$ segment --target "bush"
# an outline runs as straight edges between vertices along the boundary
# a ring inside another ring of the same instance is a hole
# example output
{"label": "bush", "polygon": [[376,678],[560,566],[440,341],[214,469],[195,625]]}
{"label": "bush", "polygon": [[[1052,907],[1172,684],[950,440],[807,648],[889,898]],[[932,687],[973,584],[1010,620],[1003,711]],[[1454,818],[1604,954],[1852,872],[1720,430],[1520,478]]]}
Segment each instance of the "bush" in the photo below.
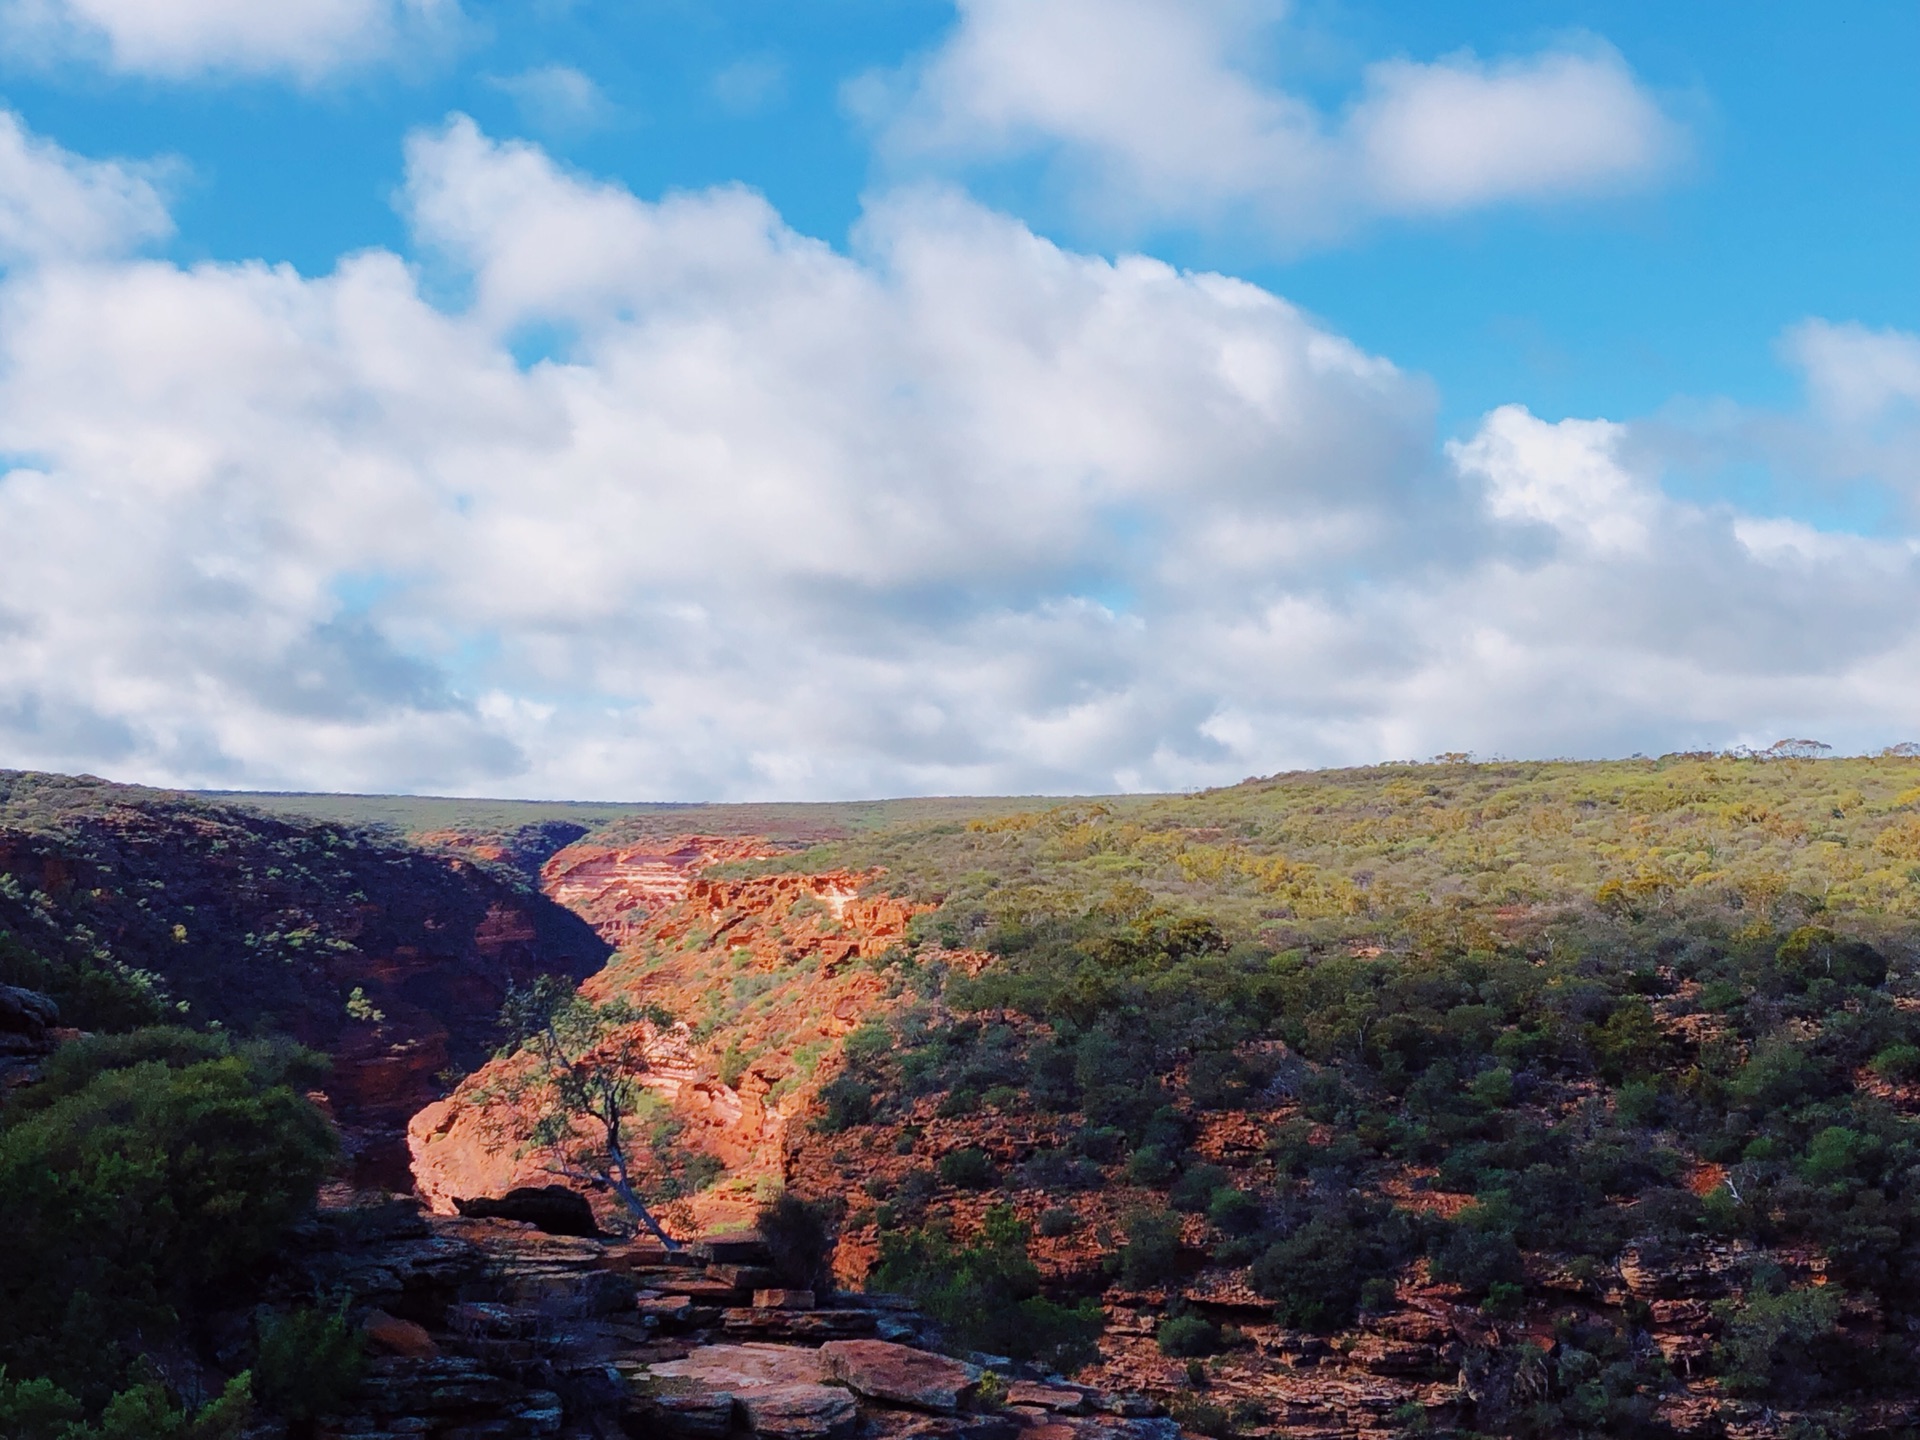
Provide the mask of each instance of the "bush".
{"label": "bush", "polygon": [[1188,1314],[1173,1316],[1162,1323],[1156,1333],[1156,1341],[1161,1354],[1177,1358],[1201,1357],[1215,1353],[1220,1347],[1220,1333],[1217,1326],[1200,1316]]}
{"label": "bush", "polygon": [[1733,1395],[1769,1398],[1786,1402],[1803,1402],[1820,1392],[1823,1351],[1832,1347],[1843,1296],[1832,1285],[1750,1296],[1714,1306],[1724,1325],[1723,1337],[1716,1353],[1727,1390]]}
{"label": "bush", "polygon": [[1125,1174],[1129,1183],[1146,1186],[1163,1185],[1173,1178],[1176,1170],[1175,1162],[1167,1150],[1158,1145],[1148,1144],[1136,1151],[1129,1159]]}
{"label": "bush", "polygon": [[290,1223],[307,1210],[334,1151],[333,1131],[302,1091],[315,1077],[314,1057],[287,1045],[233,1045],[223,1036],[161,1029],[71,1044],[52,1058],[45,1083],[14,1099],[0,1144],[0,1232],[7,1236],[7,1263],[0,1267],[0,1361],[21,1374],[49,1379],[92,1408],[125,1384],[135,1356],[174,1332],[183,1301],[229,1301],[247,1296]]}
{"label": "bush", "polygon": [[1416,1237],[1410,1217],[1391,1206],[1349,1198],[1328,1206],[1269,1249],[1250,1268],[1250,1282],[1259,1293],[1277,1301],[1277,1314],[1283,1323],[1305,1329],[1328,1331],[1350,1324],[1368,1279],[1388,1277],[1414,1254]]}
{"label": "bush", "polygon": [[971,1147],[947,1153],[940,1158],[937,1168],[940,1180],[947,1185],[962,1189],[983,1190],[995,1187],[999,1182],[1000,1176],[989,1155],[979,1148]]}
{"label": "bush", "polygon": [[1870,1064],[1872,1071],[1882,1079],[1895,1084],[1906,1084],[1920,1078],[1920,1046],[1902,1042],[1887,1047],[1876,1054]]}
{"label": "bush", "polygon": [[980,1107],[980,1094],[970,1087],[962,1086],[949,1091],[936,1106],[936,1115],[942,1118],[957,1118],[976,1113]]}
{"label": "bush", "polygon": [[1452,1227],[1431,1257],[1431,1271],[1434,1278],[1444,1283],[1457,1285],[1476,1298],[1485,1296],[1493,1285],[1524,1280],[1524,1269],[1519,1251],[1512,1237],[1502,1232],[1476,1229],[1468,1224]]}
{"label": "bush", "polygon": [[280,1417],[297,1423],[343,1412],[365,1370],[365,1353],[360,1330],[349,1321],[345,1301],[334,1311],[309,1308],[277,1313],[263,1310],[256,1322],[258,1354],[254,1372],[257,1391],[263,1405]]}
{"label": "bush", "polygon": [[1062,1207],[1053,1207],[1042,1212],[1037,1221],[1038,1234],[1048,1238],[1061,1238],[1078,1230],[1080,1224],[1078,1216],[1073,1210]]}
{"label": "bush", "polygon": [[1125,1221],[1127,1241],[1118,1256],[1118,1272],[1123,1285],[1138,1290],[1160,1286],[1174,1279],[1179,1271],[1179,1223],[1168,1213],[1141,1209],[1128,1214]]}
{"label": "bush", "polygon": [[844,1202],[835,1200],[807,1201],[785,1191],[759,1209],[755,1225],[771,1252],[772,1266],[786,1288],[810,1290],[823,1297],[834,1291],[833,1259],[837,1248],[838,1228],[844,1214]]}
{"label": "bush", "polygon": [[1231,1179],[1227,1171],[1217,1165],[1204,1164],[1193,1167],[1180,1177],[1171,1188],[1168,1195],[1168,1203],[1174,1209],[1190,1213],[1202,1213],[1207,1211],[1215,1192],[1228,1186]]}
{"label": "bush", "polygon": [[249,1374],[243,1373],[227,1384],[221,1395],[196,1413],[178,1407],[157,1380],[146,1379],[111,1396],[104,1405],[97,1425],[85,1422],[82,1402],[46,1379],[11,1383],[0,1367],[0,1435],[9,1440],[235,1440],[244,1432],[253,1409]]}
{"label": "bush", "polygon": [[1077,1191],[1097,1188],[1102,1180],[1100,1170],[1089,1162],[1077,1159],[1064,1150],[1052,1149],[1037,1152],[1020,1167],[1021,1180],[1028,1186],[1052,1192]]}
{"label": "bush", "polygon": [[870,1087],[844,1073],[824,1085],[819,1093],[823,1112],[814,1123],[822,1133],[836,1134],[872,1120],[874,1095]]}
{"label": "bush", "polygon": [[1029,1231],[1008,1206],[995,1206],[987,1212],[981,1230],[971,1244],[960,1245],[943,1229],[883,1235],[879,1257],[868,1278],[870,1289],[905,1295],[942,1327],[948,1341],[961,1350],[982,1350],[1022,1360],[1033,1360],[1068,1374],[1095,1356],[1094,1342],[1104,1322],[1098,1302],[1089,1300],[1070,1307],[1041,1296],[1039,1272],[1028,1254]]}
{"label": "bush", "polygon": [[1264,1219],[1260,1202],[1253,1196],[1236,1188],[1226,1187],[1215,1191],[1207,1207],[1208,1220],[1217,1228],[1228,1235],[1247,1235],[1259,1230]]}

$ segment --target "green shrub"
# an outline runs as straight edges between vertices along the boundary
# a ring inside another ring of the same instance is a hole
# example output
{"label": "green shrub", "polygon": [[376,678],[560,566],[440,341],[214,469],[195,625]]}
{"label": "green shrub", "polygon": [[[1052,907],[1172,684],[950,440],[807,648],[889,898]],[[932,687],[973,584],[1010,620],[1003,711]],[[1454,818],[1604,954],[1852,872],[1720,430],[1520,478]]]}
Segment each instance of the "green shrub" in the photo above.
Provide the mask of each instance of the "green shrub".
{"label": "green shrub", "polygon": [[1496,1230],[1482,1230],[1467,1223],[1450,1228],[1431,1256],[1431,1271],[1434,1278],[1444,1283],[1457,1285],[1475,1297],[1485,1296],[1495,1284],[1517,1282],[1524,1279],[1524,1268],[1519,1250],[1511,1236]]}
{"label": "green shrub", "polygon": [[1215,1353],[1220,1347],[1221,1338],[1218,1326],[1198,1315],[1187,1314],[1174,1316],[1162,1322],[1156,1333],[1156,1342],[1161,1354],[1177,1358],[1201,1357]]}
{"label": "green shrub", "polygon": [[970,1147],[949,1152],[941,1157],[937,1167],[940,1180],[947,1185],[962,1189],[985,1190],[997,1186],[1001,1177],[989,1154],[978,1148]]}
{"label": "green shrub", "polygon": [[1751,1294],[1740,1300],[1722,1302],[1714,1308],[1724,1327],[1716,1354],[1727,1391],[1732,1394],[1803,1403],[1820,1392],[1824,1353],[1837,1341],[1836,1324],[1844,1297],[1834,1285],[1786,1290],[1776,1294]]}
{"label": "green shrub", "polygon": [[1920,1078],[1920,1047],[1910,1043],[1902,1042],[1883,1048],[1871,1061],[1871,1070],[1882,1079],[1894,1084],[1908,1084]]}
{"label": "green shrub", "polygon": [[232,1045],[225,1038],[180,1031],[151,1031],[69,1045],[53,1058],[44,1084],[15,1099],[0,1137],[0,1232],[7,1236],[8,1263],[0,1267],[0,1361],[22,1375],[48,1378],[92,1407],[122,1385],[135,1354],[174,1331],[184,1302],[246,1296],[290,1223],[307,1210],[335,1149],[332,1128],[299,1088],[312,1082],[313,1058],[289,1045]]}
{"label": "green shrub", "polygon": [[1173,1280],[1179,1273],[1179,1224],[1176,1218],[1164,1212],[1138,1208],[1124,1219],[1127,1241],[1118,1256],[1118,1274],[1123,1284],[1134,1290],[1154,1288]]}
{"label": "green shrub", "polygon": [[863,1068],[874,1064],[893,1049],[893,1037],[887,1025],[882,1021],[869,1019],[847,1035],[843,1051],[847,1065],[851,1068]]}
{"label": "green shrub", "polygon": [[1205,1213],[1215,1192],[1228,1186],[1231,1178],[1226,1170],[1216,1165],[1202,1164],[1193,1167],[1180,1176],[1168,1192],[1168,1203],[1174,1209],[1190,1213]]}
{"label": "green shrub", "polygon": [[303,1308],[285,1312],[261,1311],[256,1321],[258,1354],[254,1372],[256,1389],[263,1406],[283,1419],[304,1423],[325,1416],[343,1413],[365,1371],[366,1358],[361,1331],[349,1321],[345,1301],[335,1310]]}
{"label": "green shrub", "polygon": [[1039,1273],[1028,1253],[1029,1231],[1008,1206],[995,1206],[986,1213],[981,1230],[970,1244],[960,1245],[943,1229],[882,1235],[880,1253],[867,1281],[870,1289],[905,1295],[940,1325],[950,1344],[961,1350],[981,1350],[1023,1360],[1035,1360],[1067,1374],[1092,1360],[1103,1317],[1098,1303],[1090,1300],[1069,1307],[1042,1296]]}
{"label": "green shrub", "polygon": [[1259,1293],[1275,1300],[1282,1323],[1305,1329],[1327,1331],[1349,1325],[1359,1304],[1363,1287],[1369,1279],[1388,1277],[1416,1252],[1417,1237],[1411,1217],[1389,1205],[1348,1197],[1319,1209],[1311,1218],[1260,1256],[1250,1269],[1250,1282]]}
{"label": "green shrub", "polygon": [[1260,1229],[1263,1219],[1262,1205],[1255,1197],[1237,1188],[1226,1187],[1214,1191],[1207,1208],[1208,1219],[1217,1228],[1229,1235],[1248,1235]]}
{"label": "green shrub", "polygon": [[815,1127],[824,1133],[836,1134],[871,1121],[874,1110],[874,1094],[871,1088],[843,1072],[821,1088],[819,1096],[822,1110],[815,1122]]}
{"label": "green shrub", "polygon": [[1125,1174],[1129,1183],[1147,1186],[1163,1185],[1172,1179],[1176,1171],[1176,1164],[1171,1154],[1162,1146],[1150,1144],[1142,1147],[1129,1158]]}
{"label": "green shrub", "polygon": [[0,1435],[9,1440],[235,1440],[244,1432],[253,1410],[250,1377],[246,1372],[229,1382],[219,1397],[196,1412],[179,1407],[156,1380],[147,1379],[112,1395],[103,1406],[97,1423],[87,1423],[81,1401],[46,1379],[12,1383],[0,1367]]}
{"label": "green shrub", "polygon": [[1038,1218],[1037,1229],[1039,1234],[1048,1238],[1059,1238],[1075,1232],[1081,1223],[1073,1210],[1062,1207],[1052,1207],[1042,1212]]}
{"label": "green shrub", "polygon": [[977,1113],[981,1104],[979,1092],[969,1087],[961,1086],[949,1091],[936,1106],[936,1115],[942,1118],[957,1118]]}
{"label": "green shrub", "polygon": [[759,1209],[755,1225],[771,1251],[772,1266],[786,1288],[811,1290],[824,1298],[834,1290],[833,1258],[837,1249],[838,1229],[844,1215],[845,1202],[834,1200],[809,1201],[784,1191]]}

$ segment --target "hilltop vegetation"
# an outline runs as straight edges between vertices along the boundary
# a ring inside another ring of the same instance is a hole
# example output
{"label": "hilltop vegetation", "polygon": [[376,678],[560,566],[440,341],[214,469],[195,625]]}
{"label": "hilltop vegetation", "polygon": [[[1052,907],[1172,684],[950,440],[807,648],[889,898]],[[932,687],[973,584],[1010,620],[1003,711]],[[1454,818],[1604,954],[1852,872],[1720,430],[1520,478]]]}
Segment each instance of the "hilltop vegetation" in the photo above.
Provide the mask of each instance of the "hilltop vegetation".
{"label": "hilltop vegetation", "polygon": [[1236,939],[1271,934],[1309,942],[1431,925],[1436,914],[1492,916],[1504,908],[1594,904],[1639,913],[1685,904],[1755,914],[1827,912],[1875,925],[1920,916],[1920,760],[1909,757],[1815,760],[1677,756],[1648,761],[1398,765],[1284,775],[1194,795],[1116,802],[1070,802],[997,818],[892,829],[838,843],[784,864],[884,866],[894,889],[942,901],[944,922],[977,931],[1009,915],[1072,912],[1128,883],[1176,907],[1201,908]]}
{"label": "hilltop vegetation", "polygon": [[[1287,1374],[1258,1357],[1291,1333],[1324,1334],[1352,1352],[1432,1322],[1433,1304],[1471,1307],[1488,1329],[1397,1356],[1382,1373],[1408,1377],[1402,1429],[1443,1422],[1510,1435],[1703,1433],[1761,1411],[1797,1413],[1802,1435],[1892,1433],[1911,1401],[1920,1263],[1920,763],[1905,757],[1814,762],[1673,757],[1602,765],[1432,765],[1288,776],[1116,810],[1096,803],[862,837],[769,866],[884,866],[890,890],[936,906],[886,960],[896,1006],[849,1039],[847,1069],[822,1096],[836,1169],[877,1201],[851,1223],[875,1237],[885,1283],[933,1295],[979,1264],[963,1246],[983,1202],[1004,1206],[995,1235],[1053,1236],[1057,1291],[1146,1297],[1164,1356],[1192,1356],[1190,1419],[1212,1429],[1255,1428]],[[1457,1358],[1470,1404],[1435,1410],[1415,1382],[1446,1379]],[[1249,1350],[1258,1318],[1226,1296],[1259,1297],[1280,1329]],[[915,1158],[888,1166],[901,1135],[915,1139]]]}

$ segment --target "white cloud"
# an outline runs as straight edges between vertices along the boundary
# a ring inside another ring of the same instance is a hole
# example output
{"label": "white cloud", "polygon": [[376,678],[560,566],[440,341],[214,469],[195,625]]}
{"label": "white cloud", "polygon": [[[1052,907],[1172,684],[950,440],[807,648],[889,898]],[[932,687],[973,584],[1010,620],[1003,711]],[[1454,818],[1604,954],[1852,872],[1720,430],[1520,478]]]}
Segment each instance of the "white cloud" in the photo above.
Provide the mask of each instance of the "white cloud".
{"label": "white cloud", "polygon": [[1683,135],[1613,50],[1595,42],[1487,64],[1464,52],[1429,64],[1399,59],[1372,66],[1353,105],[1337,116],[1249,72],[1240,62],[1282,7],[1223,0],[959,0],[960,22],[935,53],[894,73],[865,76],[848,93],[896,167],[934,162],[986,163],[1048,153],[1086,211],[1109,224],[1250,222],[1286,244],[1324,239],[1374,217],[1440,213],[1502,202],[1552,200],[1617,191],[1658,180],[1684,148]]}
{"label": "white cloud", "polygon": [[1914,407],[1920,407],[1920,337],[1889,329],[1873,330],[1858,324],[1836,324],[1813,318],[1792,328],[1783,339],[1782,352],[1803,371],[1812,398],[1824,414],[1848,423],[1872,421],[1904,408],[1911,417]]}
{"label": "white cloud", "polygon": [[1396,60],[1370,68],[1365,96],[1349,119],[1349,132],[1364,159],[1363,171],[1383,210],[1402,213],[1443,212],[1515,199],[1547,199],[1633,187],[1662,172],[1679,147],[1675,129],[1615,52],[1598,48],[1587,53],[1553,52],[1487,67],[1469,55],[1425,65]]}
{"label": "white cloud", "polygon": [[512,76],[497,78],[493,83],[512,97],[526,122],[542,133],[559,135],[574,134],[593,129],[608,120],[614,107],[592,78],[570,66],[556,63],[533,68]]}
{"label": "white cloud", "polygon": [[[1920,582],[1912,549],[1669,500],[1630,428],[1500,410],[1442,463],[1426,386],[1252,285],[1143,260],[1075,255],[950,191],[912,189],[873,204],[850,255],[792,232],[759,196],[731,188],[646,203],[455,121],[411,145],[407,205],[417,244],[471,275],[472,304],[448,314],[425,301],[408,259],[374,250],[317,279],[273,266],[44,259],[0,280],[0,450],[23,458],[0,481],[0,760],[176,782],[677,798],[1187,786],[1283,767],[1457,749],[1587,753],[1805,732],[1838,744],[1907,738]],[[566,335],[556,359],[521,367],[509,347],[529,330]]]}
{"label": "white cloud", "polygon": [[457,17],[457,0],[5,0],[0,15],[17,50],[48,56],[87,56],[121,72],[180,79],[210,73],[242,75],[288,74],[309,82],[339,68],[385,56],[402,40],[443,27]]}
{"label": "white cloud", "polygon": [[30,134],[15,114],[0,110],[0,263],[59,256],[70,258],[111,255],[172,233],[172,222],[155,180],[165,167],[84,159]]}
{"label": "white cloud", "polygon": [[1473,439],[1448,445],[1448,454],[1462,474],[1484,482],[1487,511],[1497,519],[1538,522],[1595,551],[1642,552],[1647,546],[1652,519],[1658,507],[1657,489],[1623,467],[1618,454],[1624,428],[1608,422],[1571,420],[1545,427],[1522,407],[1509,405],[1490,413]]}

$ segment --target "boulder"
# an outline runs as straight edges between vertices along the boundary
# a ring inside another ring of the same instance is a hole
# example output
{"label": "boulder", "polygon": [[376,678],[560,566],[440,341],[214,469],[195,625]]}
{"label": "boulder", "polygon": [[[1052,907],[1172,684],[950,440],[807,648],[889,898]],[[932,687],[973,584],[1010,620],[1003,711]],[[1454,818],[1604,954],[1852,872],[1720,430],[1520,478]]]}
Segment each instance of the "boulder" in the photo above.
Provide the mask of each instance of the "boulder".
{"label": "boulder", "polygon": [[731,1392],[696,1389],[658,1391],[637,1399],[629,1411],[629,1434],[650,1436],[662,1433],[692,1440],[720,1440],[732,1430],[735,1400]]}
{"label": "boulder", "polygon": [[752,1309],[811,1310],[815,1308],[816,1300],[815,1293],[811,1290],[771,1288],[753,1291]]}
{"label": "boulder", "polygon": [[771,1259],[771,1253],[765,1239],[755,1232],[747,1231],[729,1234],[703,1236],[691,1241],[687,1248],[696,1258],[708,1265],[768,1266]]}
{"label": "boulder", "polygon": [[748,1428],[756,1434],[786,1440],[823,1440],[852,1434],[859,1420],[855,1399],[846,1389],[824,1384],[794,1383],[736,1391],[737,1408],[744,1414]]}
{"label": "boulder", "polygon": [[825,1343],[819,1353],[829,1377],[841,1381],[858,1393],[878,1401],[949,1414],[964,1409],[977,1394],[983,1372],[974,1367],[940,1355],[881,1340],[846,1340]]}
{"label": "boulder", "polygon": [[0,985],[0,1066],[25,1069],[34,1061],[51,1053],[58,1043],[54,1028],[58,1018],[58,1007],[52,999],[38,992],[8,985]]}
{"label": "boulder", "polygon": [[597,1237],[602,1234],[587,1199],[562,1186],[518,1187],[497,1198],[453,1199],[454,1206],[462,1216],[480,1219],[501,1219],[530,1224],[548,1234],[564,1236]]}
{"label": "boulder", "polygon": [[1007,1404],[1014,1406],[1028,1406],[1051,1412],[1065,1414],[1087,1414],[1093,1409],[1091,1396],[1085,1391],[1074,1387],[1049,1385],[1027,1380],[1015,1380],[1008,1389]]}
{"label": "boulder", "polygon": [[368,1343],[375,1351],[393,1355],[424,1358],[439,1355],[439,1348],[425,1328],[414,1322],[396,1317],[375,1309],[367,1315],[362,1327]]}
{"label": "boulder", "polygon": [[21,987],[0,984],[0,1029],[43,1036],[58,1020],[58,1006],[52,998],[42,993]]}

